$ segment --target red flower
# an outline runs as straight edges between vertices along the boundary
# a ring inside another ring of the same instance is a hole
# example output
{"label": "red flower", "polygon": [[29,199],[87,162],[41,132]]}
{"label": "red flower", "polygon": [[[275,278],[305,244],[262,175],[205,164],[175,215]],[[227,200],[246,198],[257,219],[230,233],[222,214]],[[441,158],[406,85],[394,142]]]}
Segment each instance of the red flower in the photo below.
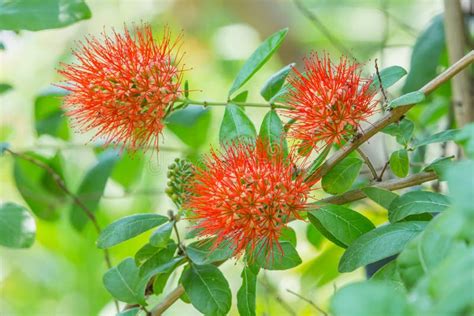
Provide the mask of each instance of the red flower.
{"label": "red flower", "polygon": [[302,141],[305,147],[318,148],[322,141],[323,145],[335,143],[339,144],[359,126],[359,122],[365,120],[374,113],[376,103],[373,99],[376,89],[369,89],[371,80],[363,79],[360,75],[360,65],[356,63],[351,63],[345,57],[341,58],[338,65],[334,65],[326,53],[321,59],[317,54],[313,54],[304,60],[304,74],[293,68],[294,76],[288,80],[291,86],[287,99],[292,109],[284,110],[284,114],[291,119],[296,120],[289,132],[289,137]]}
{"label": "red flower", "polygon": [[275,245],[282,251],[278,240],[285,223],[292,217],[300,218],[299,212],[304,210],[309,193],[311,189],[311,185],[304,182],[304,173],[295,174],[293,153],[285,157],[281,151],[268,154],[265,146],[262,141],[257,141],[257,145],[235,143],[219,152],[213,151],[204,160],[204,166],[196,169],[194,179],[189,186],[190,196],[183,208],[193,211],[192,219],[197,220],[195,228],[200,230],[200,236],[215,236],[214,248],[223,243],[230,243],[234,250],[234,255],[237,256],[247,249],[247,254],[251,259],[261,251],[268,256],[272,254],[272,250]]}
{"label": "red flower", "polygon": [[170,31],[166,28],[161,41],[155,42],[150,25],[143,25],[133,29],[136,36],[132,36],[126,28],[123,34],[113,33],[112,37],[103,34],[102,42],[94,37],[85,40],[78,51],[72,52],[79,62],[63,66],[59,73],[65,77],[66,81],[61,87],[71,92],[65,99],[65,111],[83,131],[96,130],[95,137],[103,137],[107,143],[121,144],[135,150],[152,142],[156,147],[163,127],[163,120],[173,103],[179,96],[183,69],[178,66],[182,55],[178,52],[181,36],[173,43],[170,38]]}

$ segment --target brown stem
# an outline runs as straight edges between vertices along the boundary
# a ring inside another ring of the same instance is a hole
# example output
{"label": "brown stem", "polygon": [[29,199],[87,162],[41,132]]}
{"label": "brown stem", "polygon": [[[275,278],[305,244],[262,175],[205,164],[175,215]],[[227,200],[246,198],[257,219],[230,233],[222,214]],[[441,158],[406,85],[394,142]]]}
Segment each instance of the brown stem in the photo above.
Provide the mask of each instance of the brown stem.
{"label": "brown stem", "polygon": [[[392,191],[420,184],[437,179],[437,175],[433,172],[423,172],[401,179],[396,179],[383,182],[373,185],[376,187]],[[163,301],[154,307],[151,311],[151,316],[157,316],[161,315],[181,297],[185,292],[184,287],[180,284],[166,296]],[[318,203],[344,204],[365,198],[367,196],[360,190],[353,190],[341,195],[329,197],[321,200]],[[318,206],[315,204],[310,204],[313,206]]]}
{"label": "brown stem", "polygon": [[[326,161],[313,176],[315,179],[319,179],[330,171],[334,166],[378,132],[388,125],[401,119],[404,114],[414,106],[414,104],[394,108],[366,130],[361,133],[360,137],[356,138],[351,142],[349,142]],[[462,58],[419,90],[426,95],[428,95],[442,84],[450,79],[471,64],[474,60],[474,51],[471,51]]]}
{"label": "brown stem", "polygon": [[[64,193],[70,197],[73,201],[85,214],[89,218],[93,225],[97,233],[100,234],[101,230],[96,218],[92,211],[75,195],[69,190],[61,177],[55,170],[45,163],[31,156],[20,153],[15,152],[9,149],[4,150],[13,156],[24,160],[29,162],[46,171],[53,179],[57,185]],[[104,249],[104,258],[108,269],[112,268],[112,264],[111,262],[110,255],[107,249]],[[119,313],[119,309],[118,302],[114,299],[115,307]]]}
{"label": "brown stem", "polygon": [[363,159],[365,163],[368,167],[372,175],[374,180],[377,180],[378,178],[377,172],[376,171],[368,156],[359,148],[356,149],[356,150]]}

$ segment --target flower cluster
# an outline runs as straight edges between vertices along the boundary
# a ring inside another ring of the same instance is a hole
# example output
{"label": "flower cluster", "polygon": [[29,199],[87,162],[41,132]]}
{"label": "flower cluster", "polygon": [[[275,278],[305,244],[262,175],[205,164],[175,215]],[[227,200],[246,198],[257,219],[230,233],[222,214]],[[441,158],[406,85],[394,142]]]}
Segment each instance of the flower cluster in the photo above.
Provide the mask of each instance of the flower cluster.
{"label": "flower cluster", "polygon": [[107,143],[120,144],[134,150],[151,144],[157,147],[159,136],[164,127],[163,120],[173,104],[179,96],[183,69],[179,65],[182,56],[179,52],[180,38],[173,42],[170,37],[170,31],[166,28],[160,42],[155,42],[150,25],[143,25],[133,29],[134,37],[126,28],[123,34],[113,33],[113,37],[103,34],[102,41],[94,37],[87,39],[78,51],[72,52],[79,62],[66,65],[59,72],[67,81],[59,86],[71,92],[66,98],[64,105],[67,115],[73,118],[77,126],[83,131],[95,130],[95,137],[103,137]]}
{"label": "flower cluster", "polygon": [[289,118],[295,120],[287,136],[300,141],[308,148],[316,148],[334,143],[340,144],[344,139],[352,134],[358,128],[361,121],[365,121],[375,110],[376,103],[373,99],[376,93],[376,89],[370,89],[371,80],[363,79],[360,74],[360,65],[356,63],[350,63],[345,56],[341,58],[338,65],[333,64],[326,53],[322,58],[315,53],[304,60],[305,65],[303,74],[293,67],[293,76],[289,79],[290,87],[287,99],[290,109],[282,111]]}
{"label": "flower cluster", "polygon": [[300,218],[299,212],[304,210],[311,189],[310,185],[304,182],[304,174],[295,172],[293,153],[285,157],[282,151],[269,153],[263,141],[257,141],[256,145],[237,143],[227,146],[219,152],[213,151],[204,160],[203,167],[197,167],[194,178],[189,187],[190,195],[189,200],[185,203],[185,207],[193,212],[192,219],[196,220],[195,228],[199,230],[201,236],[215,236],[215,248],[223,242],[231,242],[236,257],[246,250],[248,256],[258,255],[258,251],[264,251],[267,255],[272,253],[272,249],[275,245],[282,250],[278,240],[281,234],[281,230],[291,218]]}

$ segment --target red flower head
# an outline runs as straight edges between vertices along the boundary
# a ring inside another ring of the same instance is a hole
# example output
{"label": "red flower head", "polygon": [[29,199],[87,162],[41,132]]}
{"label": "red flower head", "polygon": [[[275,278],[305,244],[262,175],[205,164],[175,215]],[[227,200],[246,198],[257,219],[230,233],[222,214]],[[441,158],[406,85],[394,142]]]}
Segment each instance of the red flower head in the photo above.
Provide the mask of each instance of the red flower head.
{"label": "red flower head", "polygon": [[159,135],[164,127],[163,120],[173,103],[179,97],[183,69],[178,65],[183,54],[174,51],[179,49],[180,37],[173,43],[170,38],[170,32],[166,27],[162,41],[155,42],[150,25],[143,25],[133,29],[136,36],[132,36],[126,28],[123,34],[113,33],[112,38],[104,34],[101,42],[95,37],[86,39],[79,50],[73,52],[79,63],[64,65],[59,72],[68,81],[60,87],[72,92],[64,99],[66,112],[83,131],[96,129],[95,137],[102,136],[107,143],[121,144],[135,150],[152,142],[157,146]]}
{"label": "red flower head", "polygon": [[311,54],[305,61],[304,74],[293,68],[294,76],[288,80],[291,86],[287,99],[292,109],[284,110],[284,114],[291,119],[296,120],[289,132],[289,136],[302,142],[306,147],[317,148],[321,141],[324,145],[334,143],[340,144],[343,139],[359,127],[359,122],[365,120],[374,112],[376,103],[373,99],[376,89],[369,89],[371,81],[360,77],[360,64],[349,62],[346,57],[341,58],[338,65],[334,65],[326,53],[321,59],[317,54]]}
{"label": "red flower head", "polygon": [[215,236],[214,247],[218,246],[222,243],[230,243],[234,250],[234,256],[238,256],[247,248],[247,254],[251,259],[261,251],[269,257],[275,244],[282,251],[278,240],[285,223],[292,217],[300,218],[299,212],[304,210],[309,193],[311,189],[311,185],[304,182],[304,173],[295,174],[293,154],[284,157],[282,150],[269,154],[263,141],[257,141],[257,146],[243,143],[235,143],[218,152],[214,151],[204,159],[204,166],[196,168],[194,178],[189,187],[190,196],[183,207],[192,211],[194,215],[190,218],[197,220],[195,228],[199,230],[201,236]]}

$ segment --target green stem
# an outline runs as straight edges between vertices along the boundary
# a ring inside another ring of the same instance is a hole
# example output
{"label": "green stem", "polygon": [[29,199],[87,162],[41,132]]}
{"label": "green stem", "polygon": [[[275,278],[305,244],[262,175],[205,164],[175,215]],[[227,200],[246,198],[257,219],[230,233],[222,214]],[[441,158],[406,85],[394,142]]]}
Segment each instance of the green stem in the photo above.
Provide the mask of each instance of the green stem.
{"label": "green stem", "polygon": [[212,106],[225,106],[229,104],[234,104],[240,106],[246,107],[273,108],[291,109],[293,107],[282,105],[284,104],[270,103],[262,103],[240,102],[232,101],[222,102],[204,101],[200,101],[189,99],[180,99],[175,102],[183,102],[188,104],[201,105],[205,107]]}

